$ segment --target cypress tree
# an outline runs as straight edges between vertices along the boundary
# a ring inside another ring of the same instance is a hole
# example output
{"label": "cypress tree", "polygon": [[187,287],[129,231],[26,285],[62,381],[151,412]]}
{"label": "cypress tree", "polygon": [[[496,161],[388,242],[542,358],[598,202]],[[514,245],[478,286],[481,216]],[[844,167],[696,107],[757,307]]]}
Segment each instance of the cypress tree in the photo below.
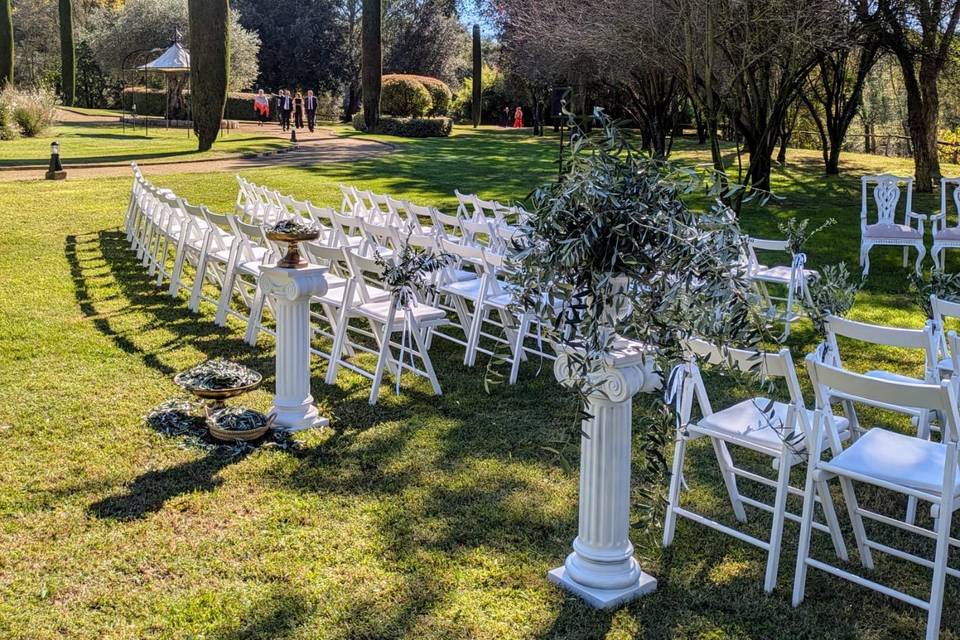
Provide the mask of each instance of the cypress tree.
{"label": "cypress tree", "polygon": [[219,132],[226,102],[229,68],[229,0],[188,0],[191,66],[190,70],[192,111],[194,127],[200,152],[211,148]]}
{"label": "cypress tree", "polygon": [[473,72],[472,87],[473,91],[472,102],[472,116],[474,129],[480,125],[482,113],[482,70],[481,47],[480,26],[475,24],[473,27]]}
{"label": "cypress tree", "polygon": [[381,38],[382,0],[363,0],[362,27],[362,52],[361,65],[362,101],[365,124],[368,130],[374,130],[379,123],[382,76],[382,43]]}
{"label": "cypress tree", "polygon": [[11,4],[11,0],[0,0],[0,89],[8,83],[12,84],[14,81],[14,37]]}
{"label": "cypress tree", "polygon": [[61,54],[61,79],[63,104],[67,106],[73,106],[75,101],[76,73],[76,62],[74,37],[72,0],[59,0],[59,19]]}

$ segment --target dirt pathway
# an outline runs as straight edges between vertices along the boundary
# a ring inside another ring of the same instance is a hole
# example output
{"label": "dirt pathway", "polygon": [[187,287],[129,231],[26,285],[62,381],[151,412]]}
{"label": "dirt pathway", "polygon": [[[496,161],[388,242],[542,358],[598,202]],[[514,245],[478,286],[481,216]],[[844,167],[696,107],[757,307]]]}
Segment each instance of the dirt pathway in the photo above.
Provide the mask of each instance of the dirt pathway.
{"label": "dirt pathway", "polygon": [[[142,165],[144,173],[150,175],[228,171],[238,171],[260,168],[292,166],[307,167],[319,164],[360,160],[384,155],[393,151],[394,147],[387,143],[359,138],[340,137],[328,129],[319,128],[313,133],[298,131],[298,147],[279,153],[272,153],[249,158],[238,157],[214,158],[208,160],[160,162]],[[87,179],[130,175],[129,162],[96,166],[66,166],[69,180]],[[46,168],[26,167],[0,171],[0,181],[43,179]],[[90,116],[71,111],[58,110],[63,122],[116,122],[117,118],[113,116]],[[269,124],[262,128],[253,123],[241,122],[241,131],[260,130],[286,139],[290,135],[281,132],[276,124]]]}

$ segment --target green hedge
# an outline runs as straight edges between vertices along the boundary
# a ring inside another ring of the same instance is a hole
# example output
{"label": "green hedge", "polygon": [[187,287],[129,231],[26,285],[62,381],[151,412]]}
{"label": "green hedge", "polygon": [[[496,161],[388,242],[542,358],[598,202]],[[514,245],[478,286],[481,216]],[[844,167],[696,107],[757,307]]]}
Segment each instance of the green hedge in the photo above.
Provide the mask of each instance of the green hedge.
{"label": "green hedge", "polygon": [[[166,116],[166,91],[155,89],[145,89],[141,87],[129,87],[124,90],[124,107],[127,111],[131,111],[131,105],[136,103],[138,115]],[[254,93],[229,93],[224,112],[224,118],[232,120],[257,120],[253,107]],[[340,120],[342,115],[342,108],[337,98],[326,94],[320,94],[318,98],[318,107],[317,118],[321,121],[331,122]],[[271,118],[276,118],[273,101],[271,98]],[[189,91],[185,91],[185,98],[189,97]]]}
{"label": "green hedge", "polygon": [[[420,118],[401,118],[389,116],[381,116],[379,125],[373,133],[403,137],[417,138],[438,137],[446,137],[450,135],[453,123],[452,119],[444,117]],[[352,124],[355,129],[363,132],[367,131],[362,112],[358,112],[353,118]]]}
{"label": "green hedge", "polygon": [[453,95],[451,90],[447,84],[441,80],[432,77],[415,75],[404,76],[414,79],[424,85],[431,97],[433,105],[427,114],[433,116],[444,116],[448,115]]}
{"label": "green hedge", "polygon": [[381,99],[381,113],[399,117],[421,117],[427,114],[433,107],[432,99],[430,93],[422,82],[410,76],[396,75],[385,75],[382,80]]}

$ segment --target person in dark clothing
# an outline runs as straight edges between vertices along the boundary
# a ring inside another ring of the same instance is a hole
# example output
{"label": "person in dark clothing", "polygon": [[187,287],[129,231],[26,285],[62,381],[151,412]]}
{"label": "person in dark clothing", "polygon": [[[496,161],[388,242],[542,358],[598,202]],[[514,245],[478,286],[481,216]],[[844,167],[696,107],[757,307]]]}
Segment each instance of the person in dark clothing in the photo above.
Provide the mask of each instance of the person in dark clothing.
{"label": "person in dark clothing", "polygon": [[281,116],[282,131],[289,131],[291,114],[293,110],[293,102],[289,90],[282,90],[279,99],[279,109]]}
{"label": "person in dark clothing", "polygon": [[509,105],[505,105],[502,112],[501,127],[506,128],[510,127],[510,109]]}
{"label": "person in dark clothing", "polygon": [[300,92],[298,90],[293,101],[294,124],[297,129],[302,129],[304,126],[304,101]]}
{"label": "person in dark clothing", "polygon": [[312,90],[308,90],[305,101],[305,105],[307,117],[307,123],[310,133],[314,132],[318,102],[317,98]]}

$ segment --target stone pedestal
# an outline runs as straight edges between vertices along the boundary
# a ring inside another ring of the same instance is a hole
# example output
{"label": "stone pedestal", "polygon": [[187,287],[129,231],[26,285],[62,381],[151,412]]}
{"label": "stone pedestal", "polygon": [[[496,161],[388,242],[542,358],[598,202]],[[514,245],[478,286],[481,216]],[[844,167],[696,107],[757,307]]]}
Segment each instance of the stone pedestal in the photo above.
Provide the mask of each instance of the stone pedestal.
{"label": "stone pedestal", "polygon": [[330,422],[325,418],[320,416],[311,395],[310,352],[311,329],[310,324],[310,300],[312,296],[321,295],[326,292],[325,267],[311,266],[299,269],[292,269],[269,266],[263,268],[260,283],[264,292],[272,301],[276,324],[276,393],[270,414],[275,416],[275,428],[292,431],[325,426]]}
{"label": "stone pedestal", "polygon": [[[636,343],[619,339],[605,365],[590,376],[592,385],[587,411],[592,418],[584,420],[581,451],[578,535],[573,543],[573,550],[563,565],[548,572],[549,580],[581,597],[593,607],[603,609],[612,608],[655,590],[656,579],[643,572],[633,554],[633,546],[629,539],[632,399],[637,392],[651,392],[661,387],[660,375]],[[562,353],[555,363],[555,374],[562,385],[569,386],[576,382],[570,376],[568,355]]]}

